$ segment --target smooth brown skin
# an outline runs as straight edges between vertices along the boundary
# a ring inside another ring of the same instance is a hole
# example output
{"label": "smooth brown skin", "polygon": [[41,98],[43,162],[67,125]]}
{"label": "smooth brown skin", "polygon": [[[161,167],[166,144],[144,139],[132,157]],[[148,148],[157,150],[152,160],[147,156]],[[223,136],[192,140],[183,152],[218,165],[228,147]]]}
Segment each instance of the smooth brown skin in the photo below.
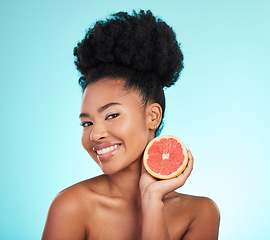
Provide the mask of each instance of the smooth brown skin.
{"label": "smooth brown skin", "polygon": [[[188,166],[179,177],[168,180],[157,180],[147,173],[141,163],[143,152],[147,144],[155,135],[155,128],[160,125],[162,110],[158,103],[150,103],[144,108],[141,101],[141,96],[134,90],[127,91],[123,89],[123,80],[113,80],[105,78],[89,85],[84,92],[82,101],[81,112],[90,115],[81,117],[82,123],[91,123],[83,128],[82,145],[104,172],[105,174],[76,184],[59,193],[53,201],[50,207],[42,238],[42,240],[57,240],[86,239],[97,240],[101,239],[132,240],[142,239],[147,240],[156,239],[213,240],[218,239],[218,233],[220,217],[218,208],[214,202],[208,198],[181,194],[174,191],[185,183],[193,168],[193,156],[188,150],[189,158]],[[119,151],[106,161],[99,161],[97,154],[92,148],[101,143],[120,144]],[[109,103],[119,103],[110,106],[99,112],[99,108]]]}

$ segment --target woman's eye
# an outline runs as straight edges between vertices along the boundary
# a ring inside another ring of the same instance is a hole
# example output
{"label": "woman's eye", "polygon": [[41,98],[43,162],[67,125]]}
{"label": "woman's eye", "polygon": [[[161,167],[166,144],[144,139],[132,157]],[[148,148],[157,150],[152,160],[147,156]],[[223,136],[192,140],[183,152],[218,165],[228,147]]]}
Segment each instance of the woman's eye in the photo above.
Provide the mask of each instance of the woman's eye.
{"label": "woman's eye", "polygon": [[92,122],[83,122],[79,124],[82,125],[80,126],[87,127],[93,124]]}
{"label": "woman's eye", "polygon": [[106,120],[112,119],[117,117],[121,114],[117,113],[113,113],[115,114],[111,114],[106,117]]}

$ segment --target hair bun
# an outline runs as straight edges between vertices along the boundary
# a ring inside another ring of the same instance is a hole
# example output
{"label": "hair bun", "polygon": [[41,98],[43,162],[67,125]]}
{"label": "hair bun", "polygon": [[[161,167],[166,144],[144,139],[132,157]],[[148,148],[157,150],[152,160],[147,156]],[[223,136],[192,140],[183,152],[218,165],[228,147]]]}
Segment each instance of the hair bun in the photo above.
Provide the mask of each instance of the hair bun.
{"label": "hair bun", "polygon": [[141,10],[138,14],[134,11],[130,15],[125,12],[120,12],[112,15],[105,21],[97,21],[93,28],[89,28],[84,39],[74,48],[75,64],[84,77],[93,69],[100,65],[109,64],[116,64],[142,72],[146,72],[154,77],[155,81],[158,80],[163,87],[169,87],[176,82],[183,67],[183,55],[180,49],[180,44],[177,42],[175,34],[171,27],[159,18],[154,17],[151,11],[145,11]]}

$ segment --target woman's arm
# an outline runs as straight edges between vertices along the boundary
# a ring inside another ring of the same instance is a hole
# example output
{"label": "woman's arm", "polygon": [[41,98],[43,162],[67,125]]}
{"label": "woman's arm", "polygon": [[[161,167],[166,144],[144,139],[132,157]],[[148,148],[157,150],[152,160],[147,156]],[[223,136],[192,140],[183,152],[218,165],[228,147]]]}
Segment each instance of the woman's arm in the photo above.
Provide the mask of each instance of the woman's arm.
{"label": "woman's arm", "polygon": [[158,199],[155,195],[150,192],[146,192],[142,200],[142,215],[143,219],[142,224],[142,239],[145,240],[157,239],[162,240],[166,240],[170,239],[168,230],[164,214],[164,205],[162,201],[163,200]]}
{"label": "woman's arm", "polygon": [[142,213],[143,217],[142,228],[142,239],[145,240],[157,239],[162,240],[166,240],[170,239],[168,229],[165,218],[164,211],[164,205],[162,200],[165,195],[184,185],[185,182],[192,170],[193,166],[193,157],[189,150],[188,152],[189,156],[189,160],[188,165],[183,173],[177,177],[169,180],[164,180],[158,181],[147,173],[144,167],[142,165],[142,172],[140,181],[141,199]]}
{"label": "woman's arm", "polygon": [[42,240],[73,240],[86,239],[86,232],[84,228],[83,219],[84,214],[81,211],[78,203],[74,198],[69,195],[62,194],[60,193],[53,201],[49,209],[47,218],[42,237]]}

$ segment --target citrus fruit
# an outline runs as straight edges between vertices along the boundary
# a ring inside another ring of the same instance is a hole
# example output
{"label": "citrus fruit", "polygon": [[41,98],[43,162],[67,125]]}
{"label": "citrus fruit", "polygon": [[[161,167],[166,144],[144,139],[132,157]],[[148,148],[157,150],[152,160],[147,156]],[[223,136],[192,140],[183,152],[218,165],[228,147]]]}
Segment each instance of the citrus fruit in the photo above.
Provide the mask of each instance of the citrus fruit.
{"label": "citrus fruit", "polygon": [[178,137],[167,135],[163,135],[165,136],[160,136],[155,138],[149,142],[144,152],[143,159],[143,163],[147,171],[153,176],[160,179],[169,179],[177,176],[181,174],[185,168],[187,164],[188,160],[188,155],[187,150],[182,141]]}

